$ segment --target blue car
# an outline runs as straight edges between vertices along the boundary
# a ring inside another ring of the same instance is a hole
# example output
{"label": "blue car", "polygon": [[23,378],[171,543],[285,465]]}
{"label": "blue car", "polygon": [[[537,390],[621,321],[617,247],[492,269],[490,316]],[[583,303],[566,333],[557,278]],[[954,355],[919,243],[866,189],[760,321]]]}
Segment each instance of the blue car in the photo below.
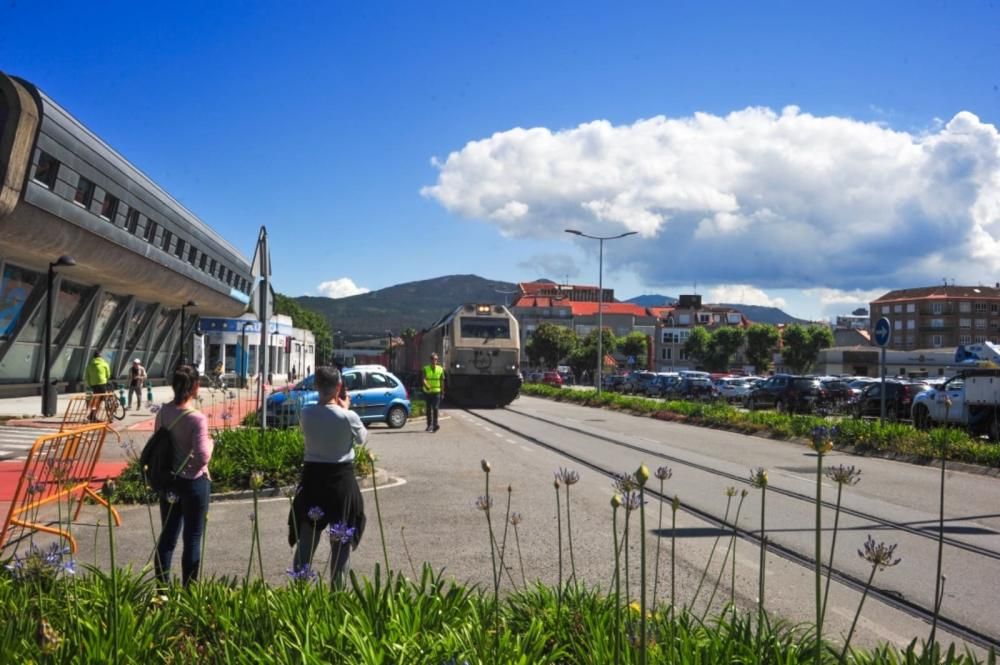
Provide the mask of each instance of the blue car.
{"label": "blue car", "polygon": [[[345,368],[342,374],[343,380],[351,400],[351,409],[359,415],[364,423],[384,422],[391,428],[402,428],[410,415],[411,403],[402,381],[379,364]],[[318,402],[318,391],[314,388],[314,375],[309,375],[288,390],[276,391],[267,398],[266,407],[268,426],[285,427],[297,425],[299,421],[299,412],[304,407]]]}

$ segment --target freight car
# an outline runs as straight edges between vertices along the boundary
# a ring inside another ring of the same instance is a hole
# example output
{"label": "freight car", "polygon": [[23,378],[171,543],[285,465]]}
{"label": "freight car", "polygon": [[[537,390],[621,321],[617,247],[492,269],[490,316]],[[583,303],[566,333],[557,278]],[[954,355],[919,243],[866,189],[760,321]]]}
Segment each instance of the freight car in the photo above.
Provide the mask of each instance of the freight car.
{"label": "freight car", "polygon": [[521,384],[520,367],[520,338],[518,322],[505,306],[492,304],[466,304],[459,307],[428,328],[404,342],[402,348],[394,349],[391,368],[411,387],[419,387],[421,366],[428,362],[432,352],[436,352],[445,371],[445,395],[447,400],[460,406],[501,407],[507,405],[517,397]]}

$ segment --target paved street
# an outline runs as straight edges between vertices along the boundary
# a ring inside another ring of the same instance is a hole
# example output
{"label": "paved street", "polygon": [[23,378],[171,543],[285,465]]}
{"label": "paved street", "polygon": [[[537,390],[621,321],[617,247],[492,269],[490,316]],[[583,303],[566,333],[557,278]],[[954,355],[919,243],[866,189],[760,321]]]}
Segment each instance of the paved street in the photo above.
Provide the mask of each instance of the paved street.
{"label": "paved street", "polygon": [[[425,433],[420,419],[397,431],[374,425],[370,441],[379,463],[395,480],[378,491],[390,564],[396,570],[410,571],[404,542],[416,567],[425,560],[454,579],[489,586],[491,567],[484,514],[474,508],[475,498],[485,492],[480,459],[490,459],[494,525],[500,531],[510,484],[511,509],[524,516],[518,531],[526,578],[555,584],[559,573],[553,471],[565,465],[580,472],[581,481],[571,488],[573,547],[572,561],[563,523],[563,577],[567,579],[574,564],[579,579],[607,590],[612,570],[610,482],[605,476],[536,444],[548,440],[623,471],[633,469],[641,459],[653,468],[665,460],[620,449],[611,443],[539,421],[528,427],[524,414],[557,421],[616,440],[640,442],[666,455],[724,469],[744,478],[751,464],[771,467],[773,486],[809,492],[811,458],[801,446],[523,397],[506,410],[467,412],[448,410],[437,435]],[[839,458],[864,467],[865,477],[844,502],[864,510],[873,502],[900,519],[919,522],[932,514],[933,496],[921,474],[934,475],[932,470],[882,460]],[[870,530],[876,538],[899,543],[903,564],[880,573],[875,584],[920,598],[932,573],[914,536],[903,536],[844,517],[836,564],[854,572],[859,560],[854,552]],[[206,570],[209,575],[245,576],[249,559],[252,501],[214,501],[206,547]],[[681,511],[677,523],[677,602],[690,605],[720,529],[713,524]],[[813,611],[812,571],[773,554],[768,557],[767,608],[796,622],[809,621]],[[994,562],[965,569],[966,560],[948,555],[944,564],[948,577],[945,614],[990,615],[996,579]],[[995,479],[951,473],[949,505],[961,506],[952,535],[975,542],[994,541],[996,517],[975,508],[995,496]],[[265,576],[273,584],[284,584],[291,553],[287,541],[287,499],[280,497],[259,502]],[[888,639],[901,645],[928,633],[928,625],[869,598],[858,631],[859,644]],[[720,515],[725,507],[724,486],[740,483],[707,475],[670,460],[675,472],[666,492],[677,492],[684,503]],[[124,525],[116,532],[118,559],[139,568],[148,563],[154,539],[146,506],[122,507]],[[791,545],[811,539],[811,521],[801,515],[797,500],[769,492],[768,518],[775,540]],[[94,530],[95,523],[107,521],[100,510],[89,506],[74,531],[81,541],[80,561],[107,566],[106,529]],[[737,542],[736,601],[748,610],[756,603],[758,550],[741,539]],[[365,491],[369,530],[353,558],[355,570],[370,574],[382,556],[373,492]],[[828,614],[828,633],[836,637],[847,630],[861,594],[834,583]],[[726,531],[718,545],[709,574],[693,606],[701,613],[711,596],[729,540]],[[646,527],[648,556],[656,553],[658,502],[650,501]],[[759,493],[752,492],[743,507],[740,527],[757,528]],[[511,530],[504,587],[522,581]],[[630,555],[633,596],[637,591],[638,525],[633,517]],[[669,538],[663,538],[659,599],[668,594]],[[712,604],[716,610],[729,596],[728,565]],[[508,431],[516,425],[525,436]],[[565,510],[565,489],[559,496]]]}

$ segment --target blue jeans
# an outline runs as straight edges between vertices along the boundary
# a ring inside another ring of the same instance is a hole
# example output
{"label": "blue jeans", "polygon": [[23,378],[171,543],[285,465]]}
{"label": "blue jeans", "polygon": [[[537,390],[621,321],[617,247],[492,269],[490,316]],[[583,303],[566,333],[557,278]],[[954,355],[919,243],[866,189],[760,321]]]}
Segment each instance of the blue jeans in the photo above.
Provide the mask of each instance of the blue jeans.
{"label": "blue jeans", "polygon": [[211,482],[205,474],[194,480],[179,478],[174,482],[172,492],[178,498],[172,505],[166,496],[171,492],[160,494],[160,510],[162,529],[157,545],[157,554],[155,564],[156,577],[162,585],[168,583],[173,552],[183,529],[182,581],[185,586],[192,580],[197,580],[200,566],[201,546],[209,504]]}

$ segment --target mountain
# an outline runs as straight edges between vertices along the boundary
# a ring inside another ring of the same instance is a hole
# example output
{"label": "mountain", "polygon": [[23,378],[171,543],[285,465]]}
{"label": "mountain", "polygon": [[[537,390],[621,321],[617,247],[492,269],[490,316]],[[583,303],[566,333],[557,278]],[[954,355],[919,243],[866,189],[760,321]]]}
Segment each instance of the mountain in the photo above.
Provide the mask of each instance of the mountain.
{"label": "mountain", "polygon": [[723,307],[729,307],[740,310],[752,323],[783,324],[789,324],[794,323],[807,324],[811,321],[794,317],[780,309],[775,307],[723,303],[717,305]]}
{"label": "mountain", "polygon": [[659,295],[654,295],[650,294],[637,296],[629,299],[623,302],[635,304],[644,307],[656,307],[672,305],[677,302],[677,298],[669,296]]}
{"label": "mountain", "polygon": [[516,284],[487,279],[474,275],[451,275],[437,278],[401,284],[363,294],[335,299],[325,297],[301,296],[293,299],[301,306],[325,316],[333,332],[340,331],[348,338],[353,336],[382,335],[387,329],[396,334],[409,327],[419,330],[426,328],[464,303],[502,303],[511,296],[496,291],[515,291]]}

